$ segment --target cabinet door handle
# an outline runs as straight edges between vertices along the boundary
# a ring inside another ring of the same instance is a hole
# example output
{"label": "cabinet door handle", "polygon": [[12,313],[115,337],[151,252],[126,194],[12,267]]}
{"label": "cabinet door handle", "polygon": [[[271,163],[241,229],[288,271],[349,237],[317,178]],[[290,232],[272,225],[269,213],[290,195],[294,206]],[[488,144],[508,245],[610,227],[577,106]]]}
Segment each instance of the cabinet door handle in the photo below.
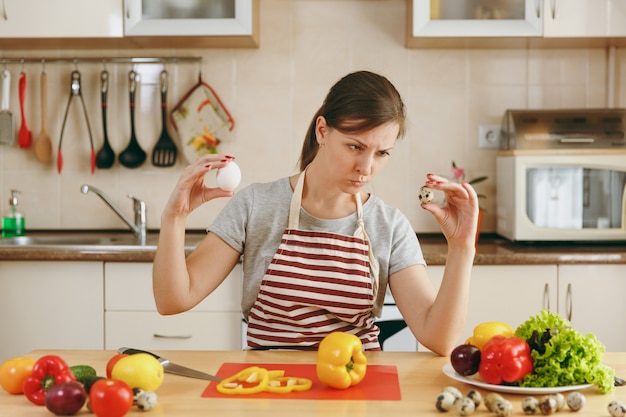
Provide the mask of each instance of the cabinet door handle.
{"label": "cabinet door handle", "polygon": [[192,338],[192,334],[172,335],[168,335],[155,333],[154,335],[153,333],[153,337],[157,338],[176,339],[188,339]]}
{"label": "cabinet door handle", "polygon": [[556,0],[550,0],[551,10],[551,15],[553,20],[555,19],[556,13]]}
{"label": "cabinet door handle", "polygon": [[566,294],[566,316],[568,321],[571,321],[572,317],[573,302],[572,289],[572,284],[568,283]]}
{"label": "cabinet door handle", "polygon": [[8,19],[6,9],[5,0],[2,0],[2,16],[5,21],[9,20]]}
{"label": "cabinet door handle", "polygon": [[550,310],[550,304],[549,289],[549,285],[547,282],[544,287],[543,302],[543,309],[545,309]]}
{"label": "cabinet door handle", "polygon": [[541,0],[535,0],[536,16],[538,18],[540,18],[541,14]]}

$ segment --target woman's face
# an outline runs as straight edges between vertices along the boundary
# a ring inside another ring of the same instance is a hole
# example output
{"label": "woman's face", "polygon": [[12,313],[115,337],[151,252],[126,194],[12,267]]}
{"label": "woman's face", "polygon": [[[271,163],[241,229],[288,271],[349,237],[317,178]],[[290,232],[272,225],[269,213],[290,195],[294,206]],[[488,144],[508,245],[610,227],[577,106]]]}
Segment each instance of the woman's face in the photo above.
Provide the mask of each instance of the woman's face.
{"label": "woman's face", "polygon": [[325,171],[328,175],[327,179],[344,192],[351,194],[359,192],[386,163],[390,157],[390,153],[393,148],[399,132],[399,124],[392,122],[377,127],[369,131],[360,133],[344,133],[327,125],[324,117],[318,117],[316,125],[317,139],[320,146],[316,158],[324,165]]}

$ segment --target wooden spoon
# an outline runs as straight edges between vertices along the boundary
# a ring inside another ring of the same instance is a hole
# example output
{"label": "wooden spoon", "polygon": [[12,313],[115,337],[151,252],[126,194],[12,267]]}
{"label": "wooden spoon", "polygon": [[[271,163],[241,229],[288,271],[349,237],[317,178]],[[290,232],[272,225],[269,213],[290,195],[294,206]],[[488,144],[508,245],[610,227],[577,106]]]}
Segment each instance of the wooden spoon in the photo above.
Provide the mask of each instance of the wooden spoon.
{"label": "wooden spoon", "polygon": [[41,126],[42,124],[41,131],[35,140],[34,147],[34,151],[37,159],[44,163],[50,162],[52,154],[52,145],[50,137],[46,127],[47,111],[47,76],[44,70],[41,75]]}

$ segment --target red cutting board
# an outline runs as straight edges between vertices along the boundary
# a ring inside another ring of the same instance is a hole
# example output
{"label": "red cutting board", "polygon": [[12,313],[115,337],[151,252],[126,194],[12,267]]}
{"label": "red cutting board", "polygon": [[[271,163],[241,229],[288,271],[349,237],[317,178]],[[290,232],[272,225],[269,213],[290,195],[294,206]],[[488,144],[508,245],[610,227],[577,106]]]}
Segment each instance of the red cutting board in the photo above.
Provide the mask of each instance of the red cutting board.
{"label": "red cutting board", "polygon": [[374,400],[397,401],[401,400],[401,395],[396,365],[368,365],[365,378],[357,385],[344,390],[331,388],[319,382],[316,373],[316,366],[312,364],[265,364],[243,363],[224,363],[217,372],[217,376],[227,378],[248,367],[256,366],[271,370],[285,370],[285,376],[308,378],[313,381],[312,388],[308,391],[280,394],[265,392],[253,394],[220,394],[216,389],[217,381],[210,382],[202,394],[202,398],[235,398],[239,399],[246,398],[292,399],[341,400]]}

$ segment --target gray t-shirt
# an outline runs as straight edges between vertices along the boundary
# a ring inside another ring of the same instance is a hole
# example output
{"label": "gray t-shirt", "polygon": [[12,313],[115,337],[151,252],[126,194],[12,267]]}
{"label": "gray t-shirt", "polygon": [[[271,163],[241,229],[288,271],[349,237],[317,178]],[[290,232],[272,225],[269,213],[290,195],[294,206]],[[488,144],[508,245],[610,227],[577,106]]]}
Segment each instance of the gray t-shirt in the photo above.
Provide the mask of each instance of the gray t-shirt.
{"label": "gray t-shirt", "polygon": [[[242,310],[246,320],[250,310],[256,299],[262,279],[280,243],[282,235],[288,224],[289,207],[293,192],[287,177],[272,182],[251,184],[235,194],[218,215],[208,231],[213,232],[233,248],[243,254],[243,287]],[[408,220],[398,209],[389,206],[372,194],[363,205],[363,219],[367,233],[372,244],[373,252],[379,263],[379,290],[374,310],[379,315],[383,304],[389,275],[412,265],[425,263],[417,237]],[[299,229],[317,231],[328,231],[348,235],[353,235],[357,227],[356,201],[355,212],[347,217],[330,220],[315,218],[301,208]]]}

